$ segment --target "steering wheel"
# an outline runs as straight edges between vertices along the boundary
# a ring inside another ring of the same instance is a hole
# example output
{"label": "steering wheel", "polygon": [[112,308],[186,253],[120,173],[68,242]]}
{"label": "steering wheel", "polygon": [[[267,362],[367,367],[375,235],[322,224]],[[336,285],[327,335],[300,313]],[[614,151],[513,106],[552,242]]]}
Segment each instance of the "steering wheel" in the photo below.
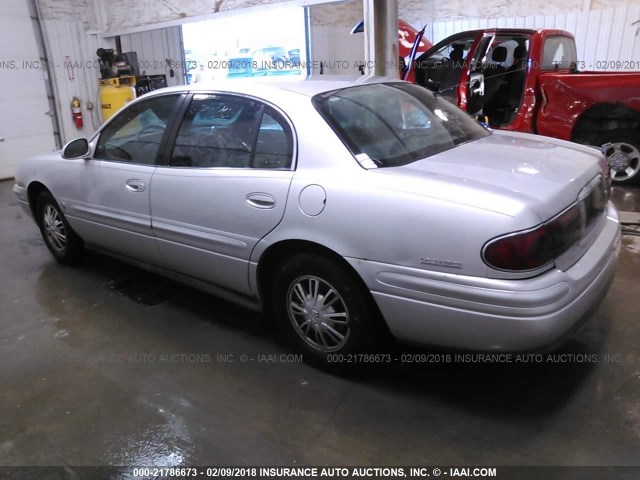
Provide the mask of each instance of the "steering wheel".
{"label": "steering wheel", "polygon": [[118,146],[108,143],[104,147],[104,154],[106,158],[110,159],[126,161],[130,161],[133,159],[128,152]]}

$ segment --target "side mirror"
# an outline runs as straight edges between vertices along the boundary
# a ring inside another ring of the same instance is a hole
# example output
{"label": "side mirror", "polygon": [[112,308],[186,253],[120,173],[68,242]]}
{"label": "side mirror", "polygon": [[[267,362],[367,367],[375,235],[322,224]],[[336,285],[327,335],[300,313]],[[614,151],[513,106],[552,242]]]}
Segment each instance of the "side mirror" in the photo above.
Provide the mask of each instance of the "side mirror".
{"label": "side mirror", "polygon": [[62,154],[63,158],[68,159],[73,159],[77,158],[86,157],[89,153],[89,146],[88,141],[84,138],[79,138],[81,139],[76,139],[68,143],[64,146]]}

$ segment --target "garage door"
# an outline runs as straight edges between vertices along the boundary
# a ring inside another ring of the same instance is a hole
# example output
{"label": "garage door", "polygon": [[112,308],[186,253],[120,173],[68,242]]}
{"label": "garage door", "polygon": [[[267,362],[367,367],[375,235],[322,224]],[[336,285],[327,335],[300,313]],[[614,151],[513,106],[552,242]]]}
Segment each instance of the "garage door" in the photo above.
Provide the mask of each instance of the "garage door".
{"label": "garage door", "polygon": [[42,69],[37,68],[37,63],[32,63],[40,58],[27,1],[11,2],[2,2],[0,14],[0,107],[2,111],[0,115],[0,179],[14,176],[16,166],[20,161],[33,155],[55,150],[52,122],[48,114],[49,109]]}

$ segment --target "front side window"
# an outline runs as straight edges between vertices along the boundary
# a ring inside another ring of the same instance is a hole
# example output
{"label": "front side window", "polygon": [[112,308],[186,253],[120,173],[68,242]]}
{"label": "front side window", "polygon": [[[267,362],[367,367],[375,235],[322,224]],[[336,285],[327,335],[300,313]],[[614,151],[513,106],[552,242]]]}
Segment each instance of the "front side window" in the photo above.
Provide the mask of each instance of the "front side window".
{"label": "front side window", "polygon": [[475,41],[475,37],[471,37],[467,38],[461,38],[443,46],[436,51],[431,58],[454,61],[462,61],[466,59],[469,52]]}
{"label": "front side window", "polygon": [[364,168],[389,167],[407,164],[453,148],[464,143],[484,137],[491,134],[468,115],[439,96],[434,96],[423,88],[415,85],[402,83],[381,83],[346,88],[317,95],[312,99],[315,107],[334,130]]}
{"label": "front side window", "polygon": [[447,43],[437,45],[431,50],[421,55],[415,62],[416,76],[417,83],[433,91],[442,93],[452,101],[456,101],[456,92],[462,73],[468,66],[469,60],[468,55],[475,42],[475,36],[459,38]]}
{"label": "front side window", "polygon": [[130,106],[116,116],[101,132],[94,158],[117,161],[151,165],[155,163],[159,150],[160,143],[164,135],[165,129],[175,112],[180,95],[166,95],[157,97],[153,97]]}
{"label": "front side window", "polygon": [[280,115],[264,104],[246,98],[227,95],[196,95],[188,108],[177,135],[171,159],[171,166],[205,168],[290,168],[292,159],[293,143],[291,131]]}

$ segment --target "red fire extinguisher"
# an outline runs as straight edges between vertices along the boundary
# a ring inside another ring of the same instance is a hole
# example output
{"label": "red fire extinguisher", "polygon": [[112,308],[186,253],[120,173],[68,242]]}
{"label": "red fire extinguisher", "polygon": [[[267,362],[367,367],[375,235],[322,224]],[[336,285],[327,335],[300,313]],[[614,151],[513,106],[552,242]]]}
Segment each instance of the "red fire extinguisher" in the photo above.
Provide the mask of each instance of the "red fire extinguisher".
{"label": "red fire extinguisher", "polygon": [[79,129],[83,128],[83,118],[81,108],[81,103],[79,98],[74,97],[71,103],[72,116],[75,126]]}

